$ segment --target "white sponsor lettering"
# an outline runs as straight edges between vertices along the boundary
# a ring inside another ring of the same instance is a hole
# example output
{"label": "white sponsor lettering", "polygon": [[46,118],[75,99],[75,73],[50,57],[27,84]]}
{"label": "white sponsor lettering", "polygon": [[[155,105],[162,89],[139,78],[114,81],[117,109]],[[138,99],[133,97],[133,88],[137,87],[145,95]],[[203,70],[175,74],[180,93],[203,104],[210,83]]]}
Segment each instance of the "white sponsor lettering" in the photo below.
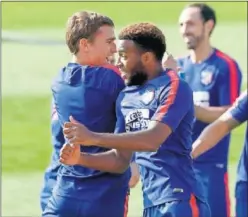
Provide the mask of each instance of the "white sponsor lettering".
{"label": "white sponsor lettering", "polygon": [[193,92],[193,96],[195,105],[202,106],[209,106],[210,96],[209,92],[205,91],[195,91],[197,92]]}

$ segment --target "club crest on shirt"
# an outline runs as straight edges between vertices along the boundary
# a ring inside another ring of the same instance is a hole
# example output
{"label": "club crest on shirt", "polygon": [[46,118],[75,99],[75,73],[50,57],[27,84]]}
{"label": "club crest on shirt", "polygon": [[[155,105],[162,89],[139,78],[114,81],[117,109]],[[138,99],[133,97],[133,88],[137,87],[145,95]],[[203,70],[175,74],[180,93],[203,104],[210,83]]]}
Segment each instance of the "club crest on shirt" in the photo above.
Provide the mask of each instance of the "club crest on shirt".
{"label": "club crest on shirt", "polygon": [[153,100],[155,97],[155,90],[152,88],[147,89],[143,94],[142,97],[142,101],[145,105],[149,105]]}
{"label": "club crest on shirt", "polygon": [[205,85],[209,85],[213,80],[213,72],[209,70],[205,70],[201,72],[201,83]]}

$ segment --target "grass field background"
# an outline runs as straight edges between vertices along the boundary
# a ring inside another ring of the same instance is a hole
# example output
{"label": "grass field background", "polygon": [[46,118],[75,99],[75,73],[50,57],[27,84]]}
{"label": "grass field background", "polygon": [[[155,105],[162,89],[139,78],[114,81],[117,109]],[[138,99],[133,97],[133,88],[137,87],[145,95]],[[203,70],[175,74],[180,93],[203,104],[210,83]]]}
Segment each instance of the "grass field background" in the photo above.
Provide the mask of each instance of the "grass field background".
{"label": "grass field background", "polygon": [[[56,46],[50,45],[26,44],[3,41],[2,46],[2,174],[2,216],[39,216],[39,193],[42,182],[42,175],[48,163],[52,148],[50,141],[50,84],[53,77],[61,66],[70,61],[70,54],[64,45]],[[52,3],[38,2],[34,3],[12,2],[3,2],[2,7],[2,21],[3,35],[20,36],[27,38],[54,39],[64,40],[64,29],[67,17],[76,11],[86,9],[101,12],[112,17],[115,22],[117,30],[130,22],[151,21],[160,26],[166,35],[169,51],[177,57],[186,53],[185,47],[179,35],[177,20],[180,12],[185,3],[162,2],[158,3],[91,3],[87,2],[81,3]],[[243,84],[243,90],[247,84],[247,10],[246,3],[225,2],[220,3],[210,3],[217,11],[218,23],[212,38],[213,44],[236,59],[241,67],[244,79]],[[244,137],[244,125],[233,132],[230,154],[230,186],[233,199],[233,191],[236,167]],[[142,201],[140,185],[131,192],[129,217],[141,216],[142,210]]]}

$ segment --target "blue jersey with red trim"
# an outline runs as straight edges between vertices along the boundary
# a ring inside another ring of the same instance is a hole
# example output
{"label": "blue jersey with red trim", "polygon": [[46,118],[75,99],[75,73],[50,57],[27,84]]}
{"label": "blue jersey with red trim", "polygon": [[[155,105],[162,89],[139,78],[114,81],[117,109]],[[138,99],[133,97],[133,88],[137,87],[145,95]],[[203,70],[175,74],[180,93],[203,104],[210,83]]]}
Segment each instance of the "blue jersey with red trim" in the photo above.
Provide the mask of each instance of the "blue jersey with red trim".
{"label": "blue jersey with red trim", "polygon": [[[223,106],[227,106],[231,105],[239,95],[240,91],[241,81],[242,77],[241,72],[237,63],[231,58],[222,52],[214,48],[214,52],[203,62],[198,64],[192,63],[191,58],[187,57],[178,59],[178,65],[181,67],[185,74],[185,79],[189,84],[193,91],[194,97],[194,103],[197,105],[218,107]],[[230,138],[230,134],[229,134],[221,140],[217,146],[210,150],[205,153],[194,161],[198,162],[227,163],[228,157],[228,153]],[[195,120],[193,131],[193,142],[197,139],[203,130],[208,124],[200,121],[199,120]]]}
{"label": "blue jersey with red trim", "polygon": [[[56,112],[54,114],[53,119],[58,119],[61,128],[66,121],[69,121],[69,116],[71,115],[78,121],[82,123],[94,132],[114,132],[116,121],[115,105],[117,97],[125,85],[119,74],[114,71],[113,68],[84,66],[74,63],[70,63],[61,70],[55,79],[52,85],[53,99]],[[84,193],[82,196],[82,191],[78,191],[78,195],[73,196],[87,199],[90,195],[91,198],[99,198],[110,189],[116,188],[117,186],[127,188],[130,175],[130,171],[128,170],[123,174],[112,174],[80,166],[63,166],[60,169],[59,174],[63,176],[63,177],[74,178],[82,182],[82,190],[84,187]],[[95,146],[90,147],[82,146],[80,151],[88,153],[96,153],[108,151],[108,149]],[[65,195],[70,194],[70,190],[74,186],[64,186],[64,189],[59,189],[61,195]],[[57,124],[57,129],[54,128],[54,136],[59,136],[60,134]]]}
{"label": "blue jersey with red trim", "polygon": [[144,86],[131,86],[124,89],[119,96],[117,102],[117,128],[125,129],[126,132],[132,132],[147,129],[150,121],[159,121],[169,126],[173,131],[166,141],[164,141],[156,152],[135,152],[136,163],[140,165],[140,173],[143,186],[144,206],[145,208],[157,205],[166,202],[179,199],[190,199],[192,194],[204,199],[201,193],[199,184],[196,179],[193,171],[192,162],[190,155],[192,142],[191,134],[194,117],[193,96],[191,89],[185,81],[179,79],[178,75],[172,71],[167,71],[158,77],[149,81]]}
{"label": "blue jersey with red trim", "polygon": [[[246,121],[248,121],[248,102],[247,89],[237,100],[233,107],[230,110],[230,112],[233,118],[237,120],[238,122],[242,123]],[[237,182],[248,182],[248,125],[246,129],[246,133],[245,140],[243,150],[239,161],[237,173]]]}

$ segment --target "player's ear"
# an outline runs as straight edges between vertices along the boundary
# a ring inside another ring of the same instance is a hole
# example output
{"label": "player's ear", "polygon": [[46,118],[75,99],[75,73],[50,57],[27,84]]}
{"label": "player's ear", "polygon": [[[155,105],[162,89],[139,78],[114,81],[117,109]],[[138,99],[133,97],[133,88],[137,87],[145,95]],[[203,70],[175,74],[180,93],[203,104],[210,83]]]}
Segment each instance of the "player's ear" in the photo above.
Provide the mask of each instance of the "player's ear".
{"label": "player's ear", "polygon": [[89,49],[89,43],[87,39],[83,38],[79,40],[79,45],[78,43],[79,49],[80,47],[83,51],[87,52]]}
{"label": "player's ear", "polygon": [[154,59],[154,56],[152,52],[146,52],[141,56],[141,60],[143,64],[146,64],[150,62],[150,61]]}
{"label": "player's ear", "polygon": [[205,23],[205,27],[207,30],[207,32],[209,32],[214,28],[214,24],[213,20],[209,20]]}

